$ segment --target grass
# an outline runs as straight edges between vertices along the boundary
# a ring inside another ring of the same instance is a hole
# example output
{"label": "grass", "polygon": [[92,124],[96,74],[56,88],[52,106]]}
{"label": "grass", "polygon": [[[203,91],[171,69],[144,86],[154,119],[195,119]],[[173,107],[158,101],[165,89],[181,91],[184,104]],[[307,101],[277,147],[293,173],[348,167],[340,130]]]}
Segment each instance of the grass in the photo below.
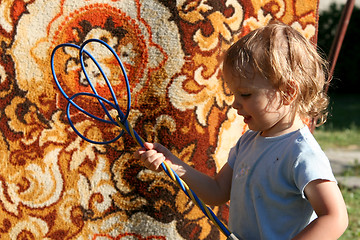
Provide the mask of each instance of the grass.
{"label": "grass", "polygon": [[[341,236],[340,240],[347,240],[360,239],[360,210],[359,205],[360,193],[360,189],[358,188],[353,189],[345,187],[340,185],[340,188],[346,204],[349,218],[349,225],[347,229],[343,235]],[[355,161],[354,165],[343,173],[344,176],[360,176],[360,165],[358,161]]]}
{"label": "grass", "polygon": [[[330,95],[330,114],[328,120],[328,122],[314,131],[314,136],[324,150],[333,148],[352,149],[360,150],[360,95],[350,94],[345,94],[343,95]],[[360,203],[360,189],[352,189],[342,186],[340,186],[344,199],[346,203],[349,216],[349,225],[346,231],[340,239],[343,240],[347,240],[360,239],[360,208],[358,207]],[[360,176],[360,163],[356,160],[352,167],[348,168],[343,174],[345,176]]]}
{"label": "grass", "polygon": [[314,131],[314,135],[320,145],[324,150],[334,148],[348,149],[351,150],[360,149],[360,128],[354,125],[350,125],[348,128],[344,129],[337,129],[322,127],[319,128]]}
{"label": "grass", "polygon": [[342,174],[342,176],[360,176],[360,164],[358,159],[355,159],[355,161],[352,166],[348,166],[350,167],[346,169]]}

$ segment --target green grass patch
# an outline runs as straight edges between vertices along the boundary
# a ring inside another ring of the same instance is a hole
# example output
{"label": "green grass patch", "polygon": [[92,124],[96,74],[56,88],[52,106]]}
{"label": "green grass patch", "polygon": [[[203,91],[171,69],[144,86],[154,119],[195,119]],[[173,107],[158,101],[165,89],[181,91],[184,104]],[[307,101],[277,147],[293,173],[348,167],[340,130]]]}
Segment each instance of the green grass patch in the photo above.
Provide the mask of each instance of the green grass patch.
{"label": "green grass patch", "polygon": [[324,150],[334,148],[356,149],[360,149],[360,127],[354,126],[356,125],[352,125],[348,127],[350,128],[344,129],[328,128],[324,127],[326,126],[318,128],[314,131],[314,135],[316,139],[320,145]]}
{"label": "green grass patch", "polygon": [[349,166],[342,174],[342,176],[358,176],[359,178],[360,174],[360,164],[358,159],[355,159],[354,163],[352,164],[354,165]]}

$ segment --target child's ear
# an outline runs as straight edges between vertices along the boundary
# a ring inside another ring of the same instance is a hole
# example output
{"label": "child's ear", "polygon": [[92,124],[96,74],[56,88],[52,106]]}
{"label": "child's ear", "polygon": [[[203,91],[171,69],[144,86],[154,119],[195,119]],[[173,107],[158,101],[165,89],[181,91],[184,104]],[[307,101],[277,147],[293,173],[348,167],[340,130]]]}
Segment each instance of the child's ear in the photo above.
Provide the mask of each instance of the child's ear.
{"label": "child's ear", "polygon": [[288,85],[285,92],[284,96],[284,100],[283,101],[284,105],[290,105],[294,102],[297,97],[299,91],[298,86],[295,82],[296,81],[291,80]]}

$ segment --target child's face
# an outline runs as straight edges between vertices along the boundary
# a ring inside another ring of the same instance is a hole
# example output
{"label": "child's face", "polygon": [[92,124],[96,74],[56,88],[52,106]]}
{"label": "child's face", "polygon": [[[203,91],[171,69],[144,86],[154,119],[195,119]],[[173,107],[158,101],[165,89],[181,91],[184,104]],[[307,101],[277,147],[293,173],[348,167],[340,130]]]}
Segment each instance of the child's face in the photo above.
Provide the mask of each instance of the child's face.
{"label": "child's face", "polygon": [[290,115],[289,106],[282,103],[280,93],[271,85],[270,81],[258,73],[249,75],[254,77],[243,79],[236,78],[227,72],[225,67],[224,74],[225,81],[234,95],[234,101],[232,107],[237,110],[238,114],[244,117],[244,122],[248,125],[249,129],[262,132],[261,136],[276,136],[282,134],[291,118]]}

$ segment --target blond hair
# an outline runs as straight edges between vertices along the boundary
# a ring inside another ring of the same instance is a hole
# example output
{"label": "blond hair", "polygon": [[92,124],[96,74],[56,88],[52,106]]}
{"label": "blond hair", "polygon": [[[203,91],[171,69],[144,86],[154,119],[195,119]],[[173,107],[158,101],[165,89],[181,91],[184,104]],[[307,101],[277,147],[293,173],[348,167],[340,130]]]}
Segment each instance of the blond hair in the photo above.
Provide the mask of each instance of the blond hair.
{"label": "blond hair", "polygon": [[283,101],[290,100],[302,119],[305,120],[318,119],[318,126],[325,122],[327,114],[328,98],[324,90],[324,85],[328,70],[327,63],[317,51],[316,47],[309,42],[303,35],[288,25],[278,22],[273,22],[265,26],[251,32],[239,40],[231,46],[225,55],[223,66],[230,70],[231,74],[239,78],[249,78],[248,66],[250,65],[255,72],[259,72],[266,78],[270,80],[272,84],[281,94]]}

